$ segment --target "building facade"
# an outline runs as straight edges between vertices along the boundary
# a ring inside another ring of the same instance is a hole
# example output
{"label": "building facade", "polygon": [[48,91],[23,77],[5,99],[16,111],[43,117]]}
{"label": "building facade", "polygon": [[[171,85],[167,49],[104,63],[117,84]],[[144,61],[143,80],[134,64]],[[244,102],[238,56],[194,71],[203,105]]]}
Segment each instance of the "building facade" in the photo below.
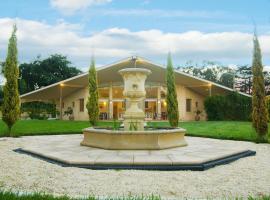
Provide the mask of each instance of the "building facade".
{"label": "building facade", "polygon": [[[118,71],[125,68],[134,67],[147,68],[153,73],[146,79],[146,97],[141,102],[139,106],[145,111],[145,120],[167,120],[167,106],[166,97],[167,93],[165,77],[166,71],[165,67],[151,62],[143,58],[139,57],[135,59],[131,57],[103,67],[97,68],[97,72],[99,97],[100,120],[110,120],[115,119],[122,120],[124,111],[129,105],[128,99],[123,98],[123,81]],[[28,93],[21,96],[21,102],[32,101],[38,101],[55,102],[60,113],[59,117],[65,120],[69,120],[68,116],[63,114],[66,110],[71,108],[73,111],[73,116],[74,120],[88,120],[88,113],[86,108],[86,104],[88,99],[88,72],[77,76]],[[203,112],[200,116],[201,120],[205,120],[207,117],[204,111],[204,100],[208,95],[222,94],[226,94],[232,91],[232,89],[198,78],[192,76],[179,71],[175,71],[176,87],[179,110],[179,120],[184,121],[190,121],[195,120],[195,116],[197,111]]]}

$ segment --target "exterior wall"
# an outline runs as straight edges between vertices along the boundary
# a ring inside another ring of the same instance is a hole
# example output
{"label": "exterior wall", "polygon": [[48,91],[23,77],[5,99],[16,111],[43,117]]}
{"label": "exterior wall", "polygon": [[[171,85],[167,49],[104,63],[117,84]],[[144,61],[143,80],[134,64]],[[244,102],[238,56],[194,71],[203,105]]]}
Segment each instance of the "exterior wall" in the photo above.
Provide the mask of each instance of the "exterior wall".
{"label": "exterior wall", "polygon": [[[87,88],[82,88],[68,96],[64,98],[63,99],[64,106],[62,110],[63,110],[63,118],[64,120],[68,120],[68,116],[66,115],[64,115],[64,111],[66,111],[68,107],[71,107],[73,110],[74,120],[80,121],[81,120],[86,121],[84,120],[88,120],[88,115],[86,107],[87,99],[88,95],[88,91]],[[80,99],[84,98],[84,112],[80,112]],[[74,102],[74,107],[72,107],[72,102]]]}
{"label": "exterior wall", "polygon": [[[197,109],[204,112],[199,116],[201,116],[201,120],[206,120],[206,115],[204,111],[204,101],[205,97],[195,92],[190,89],[180,85],[178,85],[176,86],[178,102],[179,114],[179,119],[182,121],[194,121],[195,119],[195,112]],[[186,99],[191,99],[191,112],[186,112]],[[198,106],[196,109],[196,102],[198,102]]]}
{"label": "exterior wall", "polygon": [[[179,114],[180,112],[179,119],[182,121],[194,121],[195,119],[195,112],[197,109],[201,111],[204,111],[204,109],[203,102],[205,97],[181,85],[177,85],[176,87],[178,100],[179,108]],[[86,106],[88,95],[88,89],[86,88],[82,88],[84,89],[79,89],[79,90],[64,98],[63,99],[64,104],[63,113],[70,106],[73,110],[74,120],[88,120],[88,115],[87,111]],[[191,99],[191,112],[186,112],[186,99]],[[80,104],[79,99],[82,99],[80,98],[84,98],[84,112],[80,112]],[[200,116],[201,116],[201,120],[205,120],[206,116],[205,112],[203,112]],[[63,118],[64,120],[68,120],[68,116],[67,116],[63,114]],[[72,107],[72,106],[72,102],[74,102],[76,106]],[[196,102],[198,102],[198,108],[196,108]]]}

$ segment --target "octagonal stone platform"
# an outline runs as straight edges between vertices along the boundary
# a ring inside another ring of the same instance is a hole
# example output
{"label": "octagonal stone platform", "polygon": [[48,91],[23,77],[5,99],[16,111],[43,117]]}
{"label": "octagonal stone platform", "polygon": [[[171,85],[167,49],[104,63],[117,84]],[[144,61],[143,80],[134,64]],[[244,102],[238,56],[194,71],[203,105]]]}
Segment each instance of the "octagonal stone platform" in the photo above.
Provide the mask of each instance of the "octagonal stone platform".
{"label": "octagonal stone platform", "polygon": [[195,137],[186,137],[186,139],[189,144],[188,146],[162,150],[107,150],[83,146],[79,146],[83,138],[83,135],[58,135],[56,136],[44,136],[24,137],[24,139],[28,141],[27,146],[15,150],[16,152],[23,153],[63,166],[80,167],[94,169],[138,169],[161,170],[204,170],[221,164],[225,164],[247,156],[255,155],[256,152],[240,147],[234,144],[233,141],[228,141]]}

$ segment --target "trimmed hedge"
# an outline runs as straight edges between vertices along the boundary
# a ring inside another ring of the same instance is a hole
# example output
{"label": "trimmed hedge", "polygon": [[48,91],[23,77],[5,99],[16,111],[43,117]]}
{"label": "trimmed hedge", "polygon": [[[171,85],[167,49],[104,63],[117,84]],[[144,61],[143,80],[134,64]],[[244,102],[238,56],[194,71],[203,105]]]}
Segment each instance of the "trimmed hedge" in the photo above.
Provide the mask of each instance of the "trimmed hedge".
{"label": "trimmed hedge", "polygon": [[37,101],[31,101],[33,102],[28,102],[22,103],[21,108],[21,113],[26,112],[28,113],[30,118],[33,119],[46,119],[48,114],[51,114],[54,118],[56,115],[56,105],[52,103],[48,103]]}
{"label": "trimmed hedge", "polygon": [[243,96],[236,92],[231,92],[231,93],[225,96],[221,95],[210,96],[205,99],[204,104],[204,105],[207,115],[209,121],[216,121],[231,120],[246,121],[250,121],[251,119],[252,105],[252,99],[249,97]]}

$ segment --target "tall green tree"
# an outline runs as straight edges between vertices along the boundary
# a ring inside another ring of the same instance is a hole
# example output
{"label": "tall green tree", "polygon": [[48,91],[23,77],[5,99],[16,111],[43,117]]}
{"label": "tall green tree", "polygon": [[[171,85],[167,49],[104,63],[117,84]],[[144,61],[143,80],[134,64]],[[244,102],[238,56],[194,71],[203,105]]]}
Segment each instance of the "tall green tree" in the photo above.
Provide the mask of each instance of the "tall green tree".
{"label": "tall green tree", "polygon": [[20,114],[20,104],[18,88],[19,69],[18,71],[17,49],[16,26],[17,25],[14,25],[12,34],[9,40],[7,56],[5,63],[4,70],[4,75],[6,79],[6,82],[4,86],[3,93],[4,94],[3,103],[2,107],[3,121],[7,124],[9,132],[9,136],[11,133],[11,129],[12,127],[19,118]]}
{"label": "tall green tree", "polygon": [[261,51],[258,39],[256,33],[254,36],[253,42],[254,46],[253,53],[252,70],[253,76],[252,99],[252,113],[253,127],[255,128],[258,138],[258,140],[263,141],[267,140],[268,126],[268,116],[265,98],[265,87],[262,60]]}
{"label": "tall green tree", "polygon": [[169,122],[172,127],[176,127],[178,126],[179,116],[178,105],[176,89],[175,82],[175,77],[174,70],[172,62],[171,54],[170,53],[168,54],[167,63],[166,77],[167,91],[167,96],[166,98],[167,102],[167,106],[168,118]]}
{"label": "tall green tree", "polygon": [[252,91],[252,67],[247,65],[245,65],[238,67],[238,69],[236,71],[236,79],[235,84],[236,88],[242,92],[246,93],[251,95]]}
{"label": "tall green tree", "polygon": [[[0,86],[0,110],[3,110],[1,108],[3,101],[3,85],[1,85]],[[3,62],[0,62],[0,84],[1,84],[2,80],[2,76],[4,72],[3,71]]]}
{"label": "tall green tree", "polygon": [[89,120],[92,126],[96,125],[99,117],[99,113],[98,96],[98,90],[97,75],[95,66],[95,62],[94,58],[92,58],[91,63],[89,70],[89,95],[87,104],[87,108],[89,117]]}
{"label": "tall green tree", "polygon": [[4,94],[3,93],[3,89],[1,85],[0,86],[0,110],[2,110],[1,107],[3,103],[3,98]]}
{"label": "tall green tree", "polygon": [[220,78],[219,83],[227,87],[232,88],[233,88],[234,82],[234,74],[230,73],[223,73]]}
{"label": "tall green tree", "polygon": [[41,87],[43,87],[80,74],[81,72],[80,70],[72,66],[70,61],[66,58],[68,57],[58,54],[54,54],[44,59],[37,57],[33,62],[27,63],[22,63],[19,67],[20,73],[19,90],[21,94],[32,91]]}

